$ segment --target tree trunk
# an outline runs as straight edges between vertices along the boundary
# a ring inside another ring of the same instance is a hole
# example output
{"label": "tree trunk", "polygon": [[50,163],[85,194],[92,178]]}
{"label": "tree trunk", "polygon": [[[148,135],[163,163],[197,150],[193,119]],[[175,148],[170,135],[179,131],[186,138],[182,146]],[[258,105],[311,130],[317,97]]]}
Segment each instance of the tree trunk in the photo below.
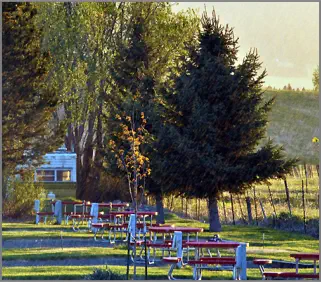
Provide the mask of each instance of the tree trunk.
{"label": "tree trunk", "polygon": [[157,213],[156,219],[156,223],[159,224],[164,224],[165,222],[164,214],[163,201],[163,197],[161,191],[157,192],[155,196],[156,198],[156,208],[158,215]]}
{"label": "tree trunk", "polygon": [[210,231],[213,232],[220,232],[221,230],[221,225],[219,216],[218,203],[217,198],[214,196],[212,196],[208,198],[209,204],[208,203],[209,213],[209,217]]}

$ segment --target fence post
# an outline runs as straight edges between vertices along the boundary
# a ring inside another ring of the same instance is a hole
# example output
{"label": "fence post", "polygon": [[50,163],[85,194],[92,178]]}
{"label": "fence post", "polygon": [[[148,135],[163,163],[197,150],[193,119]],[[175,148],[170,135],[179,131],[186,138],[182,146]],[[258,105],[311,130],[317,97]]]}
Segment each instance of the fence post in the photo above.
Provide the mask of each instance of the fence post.
{"label": "fence post", "polygon": [[290,202],[289,190],[288,187],[286,177],[284,177],[283,181],[284,179],[284,182],[286,195],[289,211],[291,217],[292,215],[292,214]]}
{"label": "fence post", "polygon": [[238,197],[238,201],[240,209],[243,222],[246,223],[246,221],[243,211],[240,199],[240,197],[241,196],[237,195]]}
{"label": "fence post", "polygon": [[304,164],[304,169],[306,181],[306,193],[308,193],[308,177],[307,166],[305,162]]}
{"label": "fence post", "polygon": [[196,197],[195,201],[196,199],[196,203],[195,208],[196,206],[195,211],[195,217],[194,218],[198,219],[198,201]]}
{"label": "fence post", "polygon": [[222,194],[223,198],[222,196],[223,200],[222,198],[223,208],[224,215],[226,225],[227,223],[227,218],[225,204],[224,197]]}
{"label": "fence post", "polygon": [[174,195],[171,195],[170,211],[171,210],[172,212],[174,198]]}
{"label": "fence post", "polygon": [[306,213],[305,204],[304,189],[304,182],[302,179],[302,195],[303,209],[303,213],[304,229],[304,233],[306,233]]}
{"label": "fence post", "polygon": [[185,216],[187,219],[188,215],[188,198],[186,198],[185,203],[186,203],[185,210]]}
{"label": "fence post", "polygon": [[277,217],[277,215],[275,207],[273,200],[272,194],[270,188],[269,184],[268,186],[268,190],[270,195],[271,206],[272,205],[275,217]]}
{"label": "fence post", "polygon": [[233,225],[235,225],[235,221],[234,208],[232,194],[230,191],[230,198],[232,211]]}
{"label": "fence post", "polygon": [[255,211],[256,221],[256,225],[258,225],[258,218],[257,211],[256,196],[256,190],[254,185],[254,201]]}
{"label": "fence post", "polygon": [[250,224],[253,222],[252,212],[251,207],[251,201],[249,196],[246,197],[246,201],[248,216],[248,220]]}
{"label": "fence post", "polygon": [[260,196],[259,194],[259,199],[258,199],[260,204],[263,216],[265,223],[267,220],[267,219],[264,208],[263,204],[261,200]]}

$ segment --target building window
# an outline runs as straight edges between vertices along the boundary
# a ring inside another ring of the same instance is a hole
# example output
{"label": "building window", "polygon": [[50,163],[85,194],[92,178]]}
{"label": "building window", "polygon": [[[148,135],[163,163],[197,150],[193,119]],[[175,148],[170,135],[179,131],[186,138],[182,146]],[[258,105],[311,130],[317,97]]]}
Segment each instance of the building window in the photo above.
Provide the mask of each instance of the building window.
{"label": "building window", "polygon": [[55,181],[55,171],[53,170],[37,170],[36,173],[36,180],[39,181]]}
{"label": "building window", "polygon": [[57,170],[57,180],[55,181],[71,181],[71,171],[69,170]]}

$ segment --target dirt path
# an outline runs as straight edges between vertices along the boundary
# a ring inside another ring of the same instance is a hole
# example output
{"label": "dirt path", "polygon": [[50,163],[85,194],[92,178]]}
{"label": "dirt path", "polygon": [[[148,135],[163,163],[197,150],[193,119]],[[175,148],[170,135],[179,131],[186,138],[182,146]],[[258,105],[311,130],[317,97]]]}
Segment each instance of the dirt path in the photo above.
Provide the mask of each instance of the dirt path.
{"label": "dirt path", "polygon": [[64,240],[50,238],[46,239],[42,239],[36,238],[38,239],[15,239],[3,240],[2,245],[2,249],[23,248],[59,248],[62,246],[67,248],[78,247],[98,247],[102,246],[107,247],[113,247],[115,244],[110,244],[106,242],[98,242],[100,241],[94,242],[93,238],[85,239],[62,239]]}
{"label": "dirt path", "polygon": [[[2,261],[2,267],[29,266],[72,266],[95,265],[126,265],[126,258],[117,258],[109,257],[107,258],[93,258],[75,259],[71,258],[58,260],[20,260],[6,261]],[[151,267],[164,265],[162,263],[158,262],[156,263],[147,267]],[[137,264],[143,266],[144,266],[144,263],[140,263],[142,264]]]}

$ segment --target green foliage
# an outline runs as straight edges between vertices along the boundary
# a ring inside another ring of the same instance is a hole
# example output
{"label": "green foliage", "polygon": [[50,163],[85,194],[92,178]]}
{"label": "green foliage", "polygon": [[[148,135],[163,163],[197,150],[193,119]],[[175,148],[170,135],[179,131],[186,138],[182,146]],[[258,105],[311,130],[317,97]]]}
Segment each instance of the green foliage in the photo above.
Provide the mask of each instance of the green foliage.
{"label": "green foliage", "polygon": [[[144,138],[147,144],[140,146],[141,152],[151,160],[153,159],[153,152],[154,128],[160,124],[160,113],[155,107],[157,101],[164,101],[160,87],[162,84],[171,80],[170,73],[177,73],[183,57],[186,55],[187,51],[185,47],[186,44],[191,44],[196,40],[193,40],[198,29],[198,19],[192,12],[175,14],[171,11],[171,5],[168,3],[135,3],[130,6],[130,16],[131,20],[127,25],[127,32],[128,36],[125,41],[119,43],[114,63],[111,70],[112,77],[115,82],[115,86],[112,91],[113,101],[110,112],[108,126],[109,138],[116,142],[117,148],[121,148],[126,152],[130,149],[130,144],[121,140],[117,136],[122,131],[122,127],[129,126],[129,121],[120,121],[115,117],[118,115],[130,117],[133,124],[133,128],[141,128],[140,117],[143,112],[147,123],[145,127]],[[106,154],[106,162],[114,173],[119,173],[113,164],[115,161],[112,156]],[[146,179],[146,188],[150,191],[155,190],[159,190],[159,185],[155,185],[150,179]],[[153,175],[153,169],[151,166],[151,172]]]}
{"label": "green foliage", "polygon": [[258,149],[259,140],[265,137],[268,113],[271,109],[273,99],[264,102],[263,93],[261,89],[266,72],[258,73],[261,66],[257,52],[253,50],[248,53],[240,65],[236,66],[237,54],[237,41],[234,37],[233,30],[228,27],[224,27],[219,24],[218,19],[214,13],[212,20],[204,15],[202,23],[203,27],[199,40],[200,47],[191,54],[191,59],[187,66],[187,71],[178,78],[174,91],[176,117],[175,122],[163,129],[159,136],[161,151],[166,153],[160,170],[163,174],[160,180],[171,189],[188,196],[204,197],[217,196],[223,191],[242,192],[252,184],[262,182],[271,177],[280,177],[289,171],[295,160],[286,161],[284,154],[280,147],[274,145],[269,140],[265,145]]}
{"label": "green foliage", "polygon": [[199,37],[199,47],[190,50],[190,58],[186,63],[184,73],[177,77],[175,87],[168,91],[174,93],[168,96],[168,102],[172,107],[168,107],[173,113],[165,126],[159,131],[157,148],[161,159],[156,170],[158,177],[158,182],[162,184],[168,192],[175,192],[188,197],[209,198],[211,230],[220,229],[216,200],[222,192],[227,191],[234,193],[241,193],[256,183],[262,183],[271,178],[276,177],[280,178],[287,174],[295,163],[295,159],[286,160],[284,149],[268,140],[259,148],[259,141],[266,136],[268,118],[274,99],[264,100],[262,88],[263,82],[266,72],[259,73],[261,66],[257,50],[250,50],[241,64],[237,65],[238,41],[234,36],[233,29],[227,26],[222,26],[214,12],[211,19],[204,13],[202,20],[202,30]]}
{"label": "green foliage", "polygon": [[3,109],[2,113],[3,119],[2,127],[3,153],[3,167],[11,174],[18,164],[33,163],[40,159],[46,152],[51,151],[60,145],[63,138],[64,128],[64,124],[53,120],[53,114],[57,107],[58,102],[57,93],[51,88],[47,87],[46,81],[51,62],[50,53],[41,51],[40,40],[41,42],[41,30],[36,27],[34,21],[37,11],[36,6],[32,3],[3,3],[3,29],[2,33],[3,39],[3,74],[2,78],[3,88]]}
{"label": "green foliage", "polygon": [[314,90],[317,91],[319,91],[319,66],[316,66],[318,67],[314,70],[313,75],[312,81],[314,86]]}
{"label": "green foliage", "polygon": [[125,275],[120,274],[118,271],[114,271],[107,266],[106,265],[106,270],[99,269],[95,269],[93,273],[93,274],[85,276],[84,280],[126,280]]}
{"label": "green foliage", "polygon": [[75,197],[76,195],[76,183],[69,182],[63,183],[55,183],[43,182],[44,189],[45,189],[47,193],[52,192],[55,194],[56,198],[60,198],[59,199],[66,197]]}
{"label": "green foliage", "polygon": [[21,179],[16,179],[14,175],[7,178],[6,185],[3,189],[6,193],[3,193],[3,215],[7,217],[18,218],[31,214],[33,210],[34,206],[34,201],[40,198],[40,195],[46,193],[41,183],[34,182],[34,176],[32,171],[26,171],[21,175]]}
{"label": "green foliage", "polygon": [[97,189],[100,196],[99,201],[100,202],[107,202],[111,201],[118,200],[125,202],[129,202],[130,200],[130,195],[128,189],[128,185],[125,180],[124,178],[112,176],[112,175],[105,173],[106,174],[102,174],[100,180],[99,184],[98,189]]}

